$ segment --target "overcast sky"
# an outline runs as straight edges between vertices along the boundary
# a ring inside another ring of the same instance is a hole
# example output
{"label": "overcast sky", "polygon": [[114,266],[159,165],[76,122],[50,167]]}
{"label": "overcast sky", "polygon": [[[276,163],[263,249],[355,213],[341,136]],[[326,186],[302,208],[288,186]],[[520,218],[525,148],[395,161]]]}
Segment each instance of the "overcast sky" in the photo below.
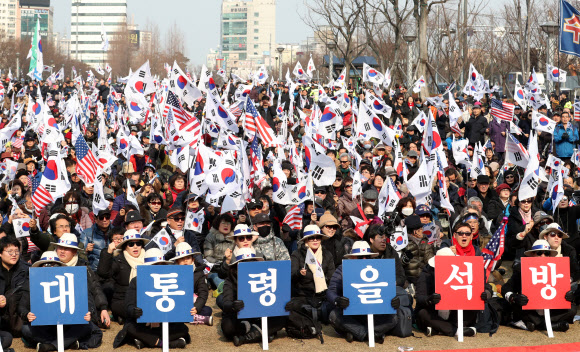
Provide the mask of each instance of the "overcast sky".
{"label": "overcast sky", "polygon": [[[200,64],[205,63],[205,58],[210,48],[216,48],[219,44],[221,0],[127,0],[129,20],[133,16],[135,23],[143,29],[147,20],[158,24],[162,33],[175,22],[181,25],[183,31],[187,36],[186,47],[188,51],[187,56],[192,60],[192,64]],[[299,43],[313,32],[303,24],[298,13],[298,8],[303,6],[303,0],[277,0],[277,28],[276,37],[278,43]],[[51,4],[54,9],[54,31],[62,33],[70,33],[71,11],[71,0],[52,0]]]}

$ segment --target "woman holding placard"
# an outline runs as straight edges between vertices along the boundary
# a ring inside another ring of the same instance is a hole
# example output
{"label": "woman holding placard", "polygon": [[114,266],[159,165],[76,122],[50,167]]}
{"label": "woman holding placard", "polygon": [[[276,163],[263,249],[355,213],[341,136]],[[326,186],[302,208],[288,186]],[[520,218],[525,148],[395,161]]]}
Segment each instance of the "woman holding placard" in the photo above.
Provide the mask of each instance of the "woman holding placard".
{"label": "woman holding placard", "polygon": [[326,322],[332,306],[326,299],[326,292],[331,277],[335,269],[332,254],[321,246],[322,241],[329,237],[322,233],[319,227],[315,225],[309,225],[305,227],[300,247],[291,256],[292,297],[291,301],[287,303],[286,308],[290,313],[287,330],[289,336],[298,338],[303,336],[303,334],[298,334],[293,336],[293,333],[300,332],[305,327],[293,326],[292,322],[297,321],[293,319],[293,314],[303,314],[304,306],[317,310],[316,314],[311,313],[313,326],[318,329],[320,322]]}
{"label": "woman holding placard", "polygon": [[140,233],[136,230],[127,230],[123,237],[123,241],[118,244],[111,242],[106,250],[102,251],[97,270],[97,274],[106,280],[112,278],[115,283],[115,290],[110,307],[113,314],[121,325],[126,317],[125,302],[125,295],[131,281],[137,274],[137,266],[144,264],[145,251],[143,248],[150,240],[141,237]]}

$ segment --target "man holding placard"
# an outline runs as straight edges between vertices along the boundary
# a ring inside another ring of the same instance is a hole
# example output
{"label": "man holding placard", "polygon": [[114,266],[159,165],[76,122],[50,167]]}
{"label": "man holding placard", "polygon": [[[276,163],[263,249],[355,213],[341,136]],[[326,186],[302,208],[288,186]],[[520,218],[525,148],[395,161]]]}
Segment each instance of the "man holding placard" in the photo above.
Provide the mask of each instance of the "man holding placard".
{"label": "man holding placard", "polygon": [[[572,323],[577,308],[573,303],[574,295],[570,288],[570,259],[565,257],[561,258],[553,258],[558,255],[558,251],[551,248],[547,240],[538,240],[533,243],[532,249],[525,252],[521,264],[515,267],[511,278],[502,288],[502,294],[512,307],[515,322],[520,320],[525,324],[527,331],[533,331],[537,329],[548,329],[548,336],[553,331],[567,331]],[[548,320],[552,320],[550,324],[546,324]]]}
{"label": "man holding placard", "polygon": [[[387,333],[397,325],[396,313],[401,303],[396,294],[395,264],[393,259],[380,260],[344,261],[335,271],[330,281],[327,293],[327,300],[336,306],[330,314],[330,321],[336,332],[345,337],[347,342],[369,340],[369,345],[373,348],[375,340],[382,344]],[[345,259],[369,259],[378,257],[379,253],[373,252],[366,241],[357,241],[349,254],[345,255]]]}

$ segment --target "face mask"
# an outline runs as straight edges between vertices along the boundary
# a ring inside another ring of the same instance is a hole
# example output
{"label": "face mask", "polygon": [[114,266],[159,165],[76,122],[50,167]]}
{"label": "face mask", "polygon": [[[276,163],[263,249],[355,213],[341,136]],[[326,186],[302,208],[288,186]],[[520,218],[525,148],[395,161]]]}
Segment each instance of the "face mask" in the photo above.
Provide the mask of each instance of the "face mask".
{"label": "face mask", "polygon": [[415,102],[415,106],[418,108],[421,108],[422,106],[422,104],[416,103]]}
{"label": "face mask", "polygon": [[366,144],[365,143],[364,148],[368,150],[369,149],[371,149],[371,145],[370,144]]}
{"label": "face mask", "polygon": [[77,212],[79,208],[79,205],[77,204],[68,204],[65,206],[65,210],[70,214],[73,214]]}
{"label": "face mask", "polygon": [[401,213],[406,216],[411,216],[413,213],[413,208],[402,208]]}
{"label": "face mask", "polygon": [[258,228],[258,232],[261,237],[266,237],[270,234],[271,228],[271,226],[267,225],[269,226],[263,226]]}

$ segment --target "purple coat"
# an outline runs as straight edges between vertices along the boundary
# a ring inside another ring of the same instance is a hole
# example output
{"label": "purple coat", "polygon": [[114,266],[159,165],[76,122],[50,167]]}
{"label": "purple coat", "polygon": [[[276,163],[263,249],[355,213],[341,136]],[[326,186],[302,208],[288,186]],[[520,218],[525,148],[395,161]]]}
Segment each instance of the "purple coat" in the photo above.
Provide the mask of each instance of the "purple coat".
{"label": "purple coat", "polygon": [[490,138],[495,144],[495,152],[503,153],[505,150],[506,136],[501,135],[501,132],[507,132],[509,128],[509,122],[501,120],[499,124],[496,118],[492,118],[492,120],[489,125],[490,133]]}

